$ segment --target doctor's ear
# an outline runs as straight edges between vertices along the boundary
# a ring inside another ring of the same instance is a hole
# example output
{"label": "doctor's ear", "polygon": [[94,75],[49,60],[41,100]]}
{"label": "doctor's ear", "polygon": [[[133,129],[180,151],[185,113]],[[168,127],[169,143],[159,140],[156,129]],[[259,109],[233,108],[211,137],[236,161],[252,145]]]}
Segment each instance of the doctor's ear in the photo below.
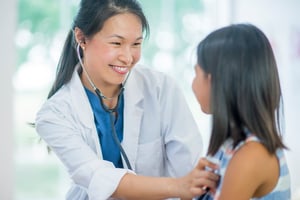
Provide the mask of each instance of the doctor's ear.
{"label": "doctor's ear", "polygon": [[83,46],[86,42],[85,43],[86,39],[84,38],[86,38],[84,34],[80,28],[76,27],[75,26],[74,33],[75,39],[78,44],[81,44],[79,45],[83,48],[85,47]]}

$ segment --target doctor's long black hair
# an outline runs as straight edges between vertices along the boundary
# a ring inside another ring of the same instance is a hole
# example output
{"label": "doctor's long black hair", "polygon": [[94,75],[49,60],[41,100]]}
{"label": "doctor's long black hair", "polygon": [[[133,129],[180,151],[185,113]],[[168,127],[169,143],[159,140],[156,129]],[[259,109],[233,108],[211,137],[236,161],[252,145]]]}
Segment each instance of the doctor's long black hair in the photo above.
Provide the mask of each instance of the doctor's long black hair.
{"label": "doctor's long black hair", "polygon": [[107,19],[121,13],[132,13],[140,18],[143,30],[147,36],[149,33],[149,25],[147,20],[139,3],[135,0],[81,0],[80,7],[76,16],[74,20],[73,25],[67,36],[60,59],[58,64],[56,76],[55,80],[49,93],[48,98],[55,94],[63,85],[69,82],[71,78],[76,65],[79,61],[77,57],[76,48],[76,42],[74,36],[74,30],[77,26],[84,34],[87,38],[91,38],[98,32],[102,29],[103,25]]}
{"label": "doctor's long black hair", "polygon": [[246,138],[244,131],[244,127],[256,135],[271,154],[275,153],[276,149],[281,148],[286,148],[282,140],[280,133],[281,128],[280,124],[283,113],[282,102],[282,96],[278,72],[276,63],[272,48],[265,34],[258,28],[250,24],[235,24],[217,30],[208,35],[204,40],[199,43],[197,50],[197,62],[204,72],[211,75],[211,94],[210,105],[213,121],[211,138],[207,154],[214,155],[227,138],[232,138],[235,145]]}

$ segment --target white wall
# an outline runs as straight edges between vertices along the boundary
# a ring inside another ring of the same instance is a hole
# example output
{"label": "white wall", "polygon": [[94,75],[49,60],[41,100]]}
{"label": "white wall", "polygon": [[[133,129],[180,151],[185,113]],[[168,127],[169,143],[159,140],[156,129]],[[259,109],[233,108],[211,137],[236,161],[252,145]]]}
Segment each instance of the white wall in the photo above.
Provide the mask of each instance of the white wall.
{"label": "white wall", "polygon": [[13,200],[13,168],[14,170],[13,161],[13,95],[13,91],[12,84],[11,80],[13,71],[15,67],[15,58],[14,37],[16,14],[16,0],[10,0],[8,1],[1,1],[0,12],[0,24],[1,28],[0,35],[0,56],[1,60],[0,87],[1,94],[0,111],[0,119],[1,125],[0,138],[0,161],[1,165],[0,169],[0,199],[7,200]]}

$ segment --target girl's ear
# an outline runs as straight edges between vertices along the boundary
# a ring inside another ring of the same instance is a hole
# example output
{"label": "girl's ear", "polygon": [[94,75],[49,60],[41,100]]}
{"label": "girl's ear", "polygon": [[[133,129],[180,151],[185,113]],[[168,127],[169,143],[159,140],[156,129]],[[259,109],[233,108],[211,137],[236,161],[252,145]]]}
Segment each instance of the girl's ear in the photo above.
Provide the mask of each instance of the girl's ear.
{"label": "girl's ear", "polygon": [[208,72],[207,77],[208,81],[211,82],[211,74],[209,73]]}

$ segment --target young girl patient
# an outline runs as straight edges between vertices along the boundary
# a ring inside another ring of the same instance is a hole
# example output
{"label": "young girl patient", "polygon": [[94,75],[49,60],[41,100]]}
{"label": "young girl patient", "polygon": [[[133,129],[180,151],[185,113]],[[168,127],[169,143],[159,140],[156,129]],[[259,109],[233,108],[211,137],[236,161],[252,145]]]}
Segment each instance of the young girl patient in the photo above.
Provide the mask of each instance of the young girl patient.
{"label": "young girl patient", "polygon": [[221,177],[216,192],[208,192],[199,199],[238,200],[260,199],[267,200],[287,200],[291,198],[289,172],[283,151],[287,148],[283,142],[280,132],[280,119],[282,99],[280,83],[275,58],[270,43],[262,31],[250,24],[235,24],[217,30],[208,35],[204,40],[199,43],[197,50],[197,63],[195,67],[196,75],[192,85],[195,95],[201,106],[202,111],[208,114],[212,114],[212,131],[207,155],[217,159],[220,166],[218,173]]}

